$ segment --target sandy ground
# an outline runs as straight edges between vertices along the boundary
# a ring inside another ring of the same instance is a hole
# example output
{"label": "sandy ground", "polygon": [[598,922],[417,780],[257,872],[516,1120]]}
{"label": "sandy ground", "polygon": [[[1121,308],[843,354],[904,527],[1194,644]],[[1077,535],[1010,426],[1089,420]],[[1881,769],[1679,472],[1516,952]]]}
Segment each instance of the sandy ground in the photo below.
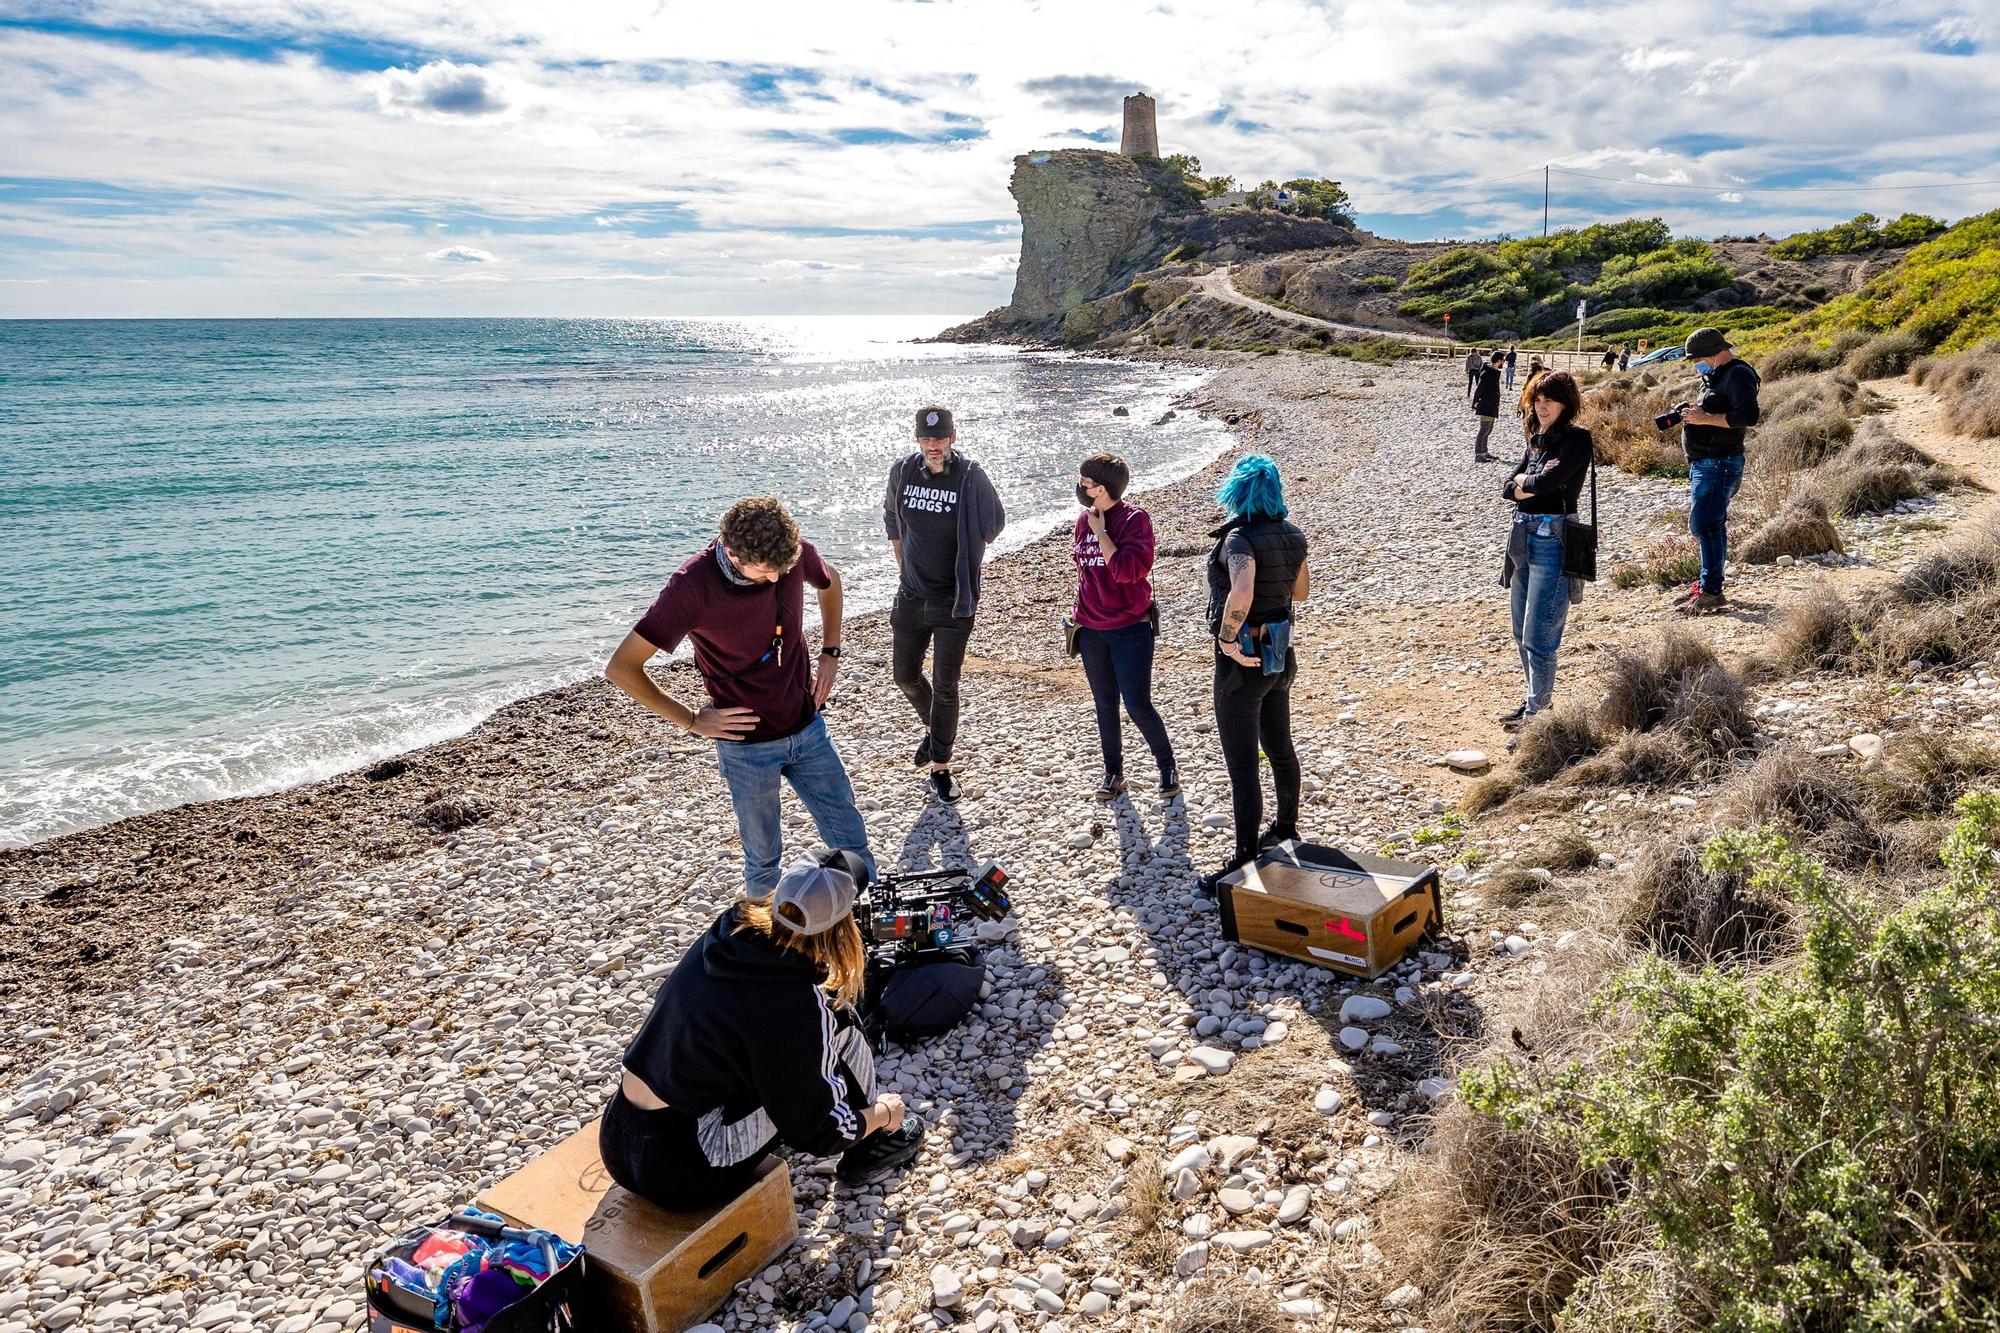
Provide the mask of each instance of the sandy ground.
{"label": "sandy ground", "polygon": [[[596,681],[516,703],[463,739],[291,793],[181,808],[0,856],[0,1081],[0,1329],[354,1329],[362,1263],[387,1234],[459,1203],[600,1111],[620,1051],[680,950],[733,895],[738,856],[727,803],[707,746],[670,730]],[[1421,1148],[1442,1076],[1544,968],[1566,932],[1481,900],[1480,875],[1453,868],[1442,935],[1375,986],[1228,944],[1192,880],[1228,850],[1228,798],[1213,740],[1201,571],[1222,459],[1200,476],[1144,497],[1162,537],[1156,584],[1165,619],[1156,688],[1188,781],[1185,799],[1158,801],[1138,736],[1125,738],[1133,796],[1101,807],[1088,694],[1055,629],[1073,583],[1062,533],[993,565],[967,675],[959,807],[930,805],[907,760],[919,728],[888,678],[882,618],[862,617],[830,718],[880,855],[914,867],[998,856],[1015,874],[1018,919],[990,932],[991,992],[971,1022],[925,1048],[888,1051],[880,1068],[932,1128],[923,1160],[905,1179],[854,1192],[797,1162],[803,1240],[716,1316],[724,1328],[1158,1327],[1194,1286],[1243,1279],[1308,1327],[1420,1325],[1423,1292],[1385,1268],[1370,1231],[1375,1201]],[[1399,844],[1454,806],[1467,780],[1438,762],[1452,748],[1501,749],[1493,715],[1517,701],[1521,676],[1496,579],[1506,516],[1498,465],[1475,466],[1457,367],[1378,369],[1290,355],[1208,358],[1220,369],[1184,408],[1237,417],[1241,443],[1277,457],[1313,549],[1315,593],[1303,611],[1295,726],[1307,772],[1306,834],[1358,850]],[[1994,727],[1991,674],[1882,701],[1867,683],[1775,685],[1759,706],[1774,733],[1837,739],[1860,722]],[[1746,571],[1734,611],[1697,627],[1731,650],[1755,650],[1776,605],[1815,577],[1863,578],[1944,536],[1905,515],[1855,525],[1852,565]],[[1664,618],[1657,593],[1598,585],[1571,616],[1560,692],[1587,699],[1601,654],[1651,637]],[[1594,801],[1574,815],[1613,875],[1662,818],[1693,818],[1704,792]],[[1606,565],[1669,532],[1682,487],[1602,475]],[[489,804],[488,818],[445,834],[414,818],[434,799],[467,795]],[[1534,842],[1535,821],[1504,813],[1473,827],[1497,859]],[[1170,1159],[1190,1192],[1141,1226]],[[1923,394],[1891,386],[1912,429],[1936,433]],[[1942,526],[1991,498],[1962,496],[1922,508]],[[1933,452],[1983,463],[1982,446],[1925,437]],[[1353,1022],[1355,998],[1380,999],[1388,1012]],[[789,834],[811,840],[800,812],[788,803]]]}

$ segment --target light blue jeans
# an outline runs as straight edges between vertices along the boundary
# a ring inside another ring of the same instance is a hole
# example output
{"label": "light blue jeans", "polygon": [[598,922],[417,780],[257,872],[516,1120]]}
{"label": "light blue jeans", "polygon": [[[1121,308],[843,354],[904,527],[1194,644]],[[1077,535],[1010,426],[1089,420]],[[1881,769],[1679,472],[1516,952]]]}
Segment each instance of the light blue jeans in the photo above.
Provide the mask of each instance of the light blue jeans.
{"label": "light blue jeans", "polygon": [[1530,530],[1528,564],[1514,571],[1510,588],[1512,626],[1527,681],[1526,713],[1531,716],[1551,706],[1556,673],[1556,663],[1570,602],[1569,582],[1563,571],[1563,550],[1560,519],[1555,521],[1549,537],[1539,536],[1539,521]]}
{"label": "light blue jeans", "polygon": [[793,735],[766,742],[715,741],[719,765],[731,797],[744,853],[745,892],[756,897],[773,891],[781,875],[780,778],[789,783],[812,817],[823,842],[831,848],[854,851],[863,857],[872,880],[876,869],[848,774],[828,735],[823,714]]}

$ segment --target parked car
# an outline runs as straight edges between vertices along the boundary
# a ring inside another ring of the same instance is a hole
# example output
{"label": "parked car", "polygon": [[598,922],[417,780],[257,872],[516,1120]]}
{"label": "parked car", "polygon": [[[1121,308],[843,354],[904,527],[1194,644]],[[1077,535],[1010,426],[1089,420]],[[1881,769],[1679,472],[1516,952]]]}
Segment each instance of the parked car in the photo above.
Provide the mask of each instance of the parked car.
{"label": "parked car", "polygon": [[1629,363],[1628,369],[1637,369],[1650,364],[1661,364],[1685,359],[1685,349],[1678,345],[1670,345],[1655,350],[1643,356],[1633,358]]}

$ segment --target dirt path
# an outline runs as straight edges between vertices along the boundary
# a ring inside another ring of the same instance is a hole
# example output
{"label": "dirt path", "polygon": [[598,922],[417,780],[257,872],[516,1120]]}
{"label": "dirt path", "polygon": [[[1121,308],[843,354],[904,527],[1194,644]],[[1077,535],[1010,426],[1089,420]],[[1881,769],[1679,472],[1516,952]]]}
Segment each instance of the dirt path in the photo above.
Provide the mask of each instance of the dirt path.
{"label": "dirt path", "polygon": [[1234,284],[1230,268],[1222,267],[1195,279],[1195,290],[1218,301],[1270,315],[1304,327],[1426,345],[1439,343],[1439,339],[1425,335],[1332,321],[1304,314],[1245,293]]}

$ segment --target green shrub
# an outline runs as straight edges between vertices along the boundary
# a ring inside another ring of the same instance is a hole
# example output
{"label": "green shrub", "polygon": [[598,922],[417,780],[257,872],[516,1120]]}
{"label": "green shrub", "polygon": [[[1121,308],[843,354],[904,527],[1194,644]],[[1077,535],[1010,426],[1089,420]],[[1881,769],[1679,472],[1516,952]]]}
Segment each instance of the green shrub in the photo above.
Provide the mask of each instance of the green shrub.
{"label": "green shrub", "polygon": [[1925,215],[1905,213],[1886,225],[1880,225],[1875,215],[1864,213],[1845,223],[1821,230],[1802,232],[1775,243],[1771,252],[1774,257],[1790,260],[1807,260],[1824,255],[1863,253],[1886,247],[1911,246],[1930,239],[1945,230],[1945,224]]}
{"label": "green shrub", "polygon": [[1376,274],[1358,280],[1354,285],[1359,287],[1382,291],[1395,290],[1403,284],[1392,274]]}
{"label": "green shrub", "polygon": [[1797,336],[1823,337],[1835,330],[1849,328],[1875,333],[1899,328],[1913,334],[1924,348],[1954,351],[2000,335],[2000,209],[1963,220],[1933,238],[1908,250],[1900,262],[1855,293],[1837,298],[1773,331],[1771,341]]}
{"label": "green shrub", "polygon": [[1944,851],[1947,881],[1900,906],[1845,887],[1774,832],[1729,832],[1708,845],[1701,860],[1705,872],[1746,876],[1754,892],[1796,904],[1805,921],[1804,953],[1792,966],[1760,971],[1712,966],[1691,973],[1657,957],[1616,975],[1599,997],[1598,1014],[1619,1017],[1618,1035],[1596,1056],[1548,1071],[1506,1060],[1463,1075],[1460,1091],[1475,1112],[1574,1152],[1583,1171],[1621,1180],[1627,1220],[1640,1217],[1662,1261],[1636,1279],[1648,1303],[1667,1306],[1681,1325],[1755,1333],[1848,1329],[1908,1331],[1994,1327],[2000,1304],[2000,1075],[1991,1017],[2000,1011],[2000,894],[1995,894],[1993,845],[2000,832],[2000,793],[1966,795]]}

